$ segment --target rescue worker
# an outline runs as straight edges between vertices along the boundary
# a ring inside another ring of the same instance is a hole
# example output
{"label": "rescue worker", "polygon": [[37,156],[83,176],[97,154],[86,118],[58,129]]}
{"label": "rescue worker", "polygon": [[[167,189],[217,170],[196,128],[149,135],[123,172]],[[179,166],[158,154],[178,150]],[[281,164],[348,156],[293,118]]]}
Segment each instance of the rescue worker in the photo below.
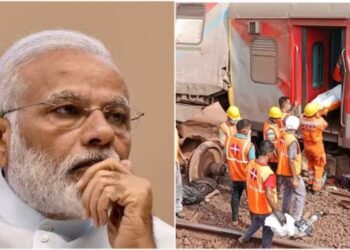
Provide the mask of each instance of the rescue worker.
{"label": "rescue worker", "polygon": [[225,145],[228,139],[229,138],[233,135],[237,133],[236,125],[239,120],[241,119],[239,107],[232,105],[227,109],[226,115],[227,113],[227,120],[223,123],[221,125],[219,129],[219,135],[220,143],[223,148],[225,148]]}
{"label": "rescue worker", "polygon": [[285,96],[283,96],[279,98],[278,103],[279,101],[279,106],[282,113],[281,123],[281,127],[284,127],[284,122],[286,117],[293,114],[294,109],[291,104],[289,97]]}
{"label": "rescue worker", "polygon": [[274,234],[270,227],[264,225],[265,218],[273,212],[282,226],[287,222],[284,214],[278,210],[277,201],[276,178],[275,174],[271,169],[268,164],[269,159],[274,156],[275,146],[270,140],[263,140],[259,146],[259,157],[255,160],[250,161],[247,166],[246,178],[248,205],[251,215],[252,222],[248,230],[239,238],[239,243],[246,243],[260,227],[263,227],[262,234],[262,248],[271,248],[273,236]]}
{"label": "rescue worker", "polygon": [[320,114],[320,107],[315,103],[310,103],[305,106],[303,115],[301,117],[301,129],[303,141],[304,143],[305,153],[308,160],[308,166],[309,178],[308,183],[309,187],[308,188],[313,190],[314,192],[318,192],[321,188],[322,184],[322,180],[324,168],[326,164],[326,158],[325,151],[323,143],[323,138],[322,134],[325,129],[329,124],[324,120]]}
{"label": "rescue worker", "polygon": [[255,149],[254,145],[250,142],[249,138],[251,131],[251,124],[249,120],[245,119],[240,119],[237,124],[237,133],[229,138],[227,145],[226,152],[228,168],[229,172],[232,182],[232,197],[231,201],[232,217],[233,224],[236,225],[238,224],[239,212],[239,204],[241,196],[246,187],[245,176],[246,176],[245,172],[248,161],[255,159]]}
{"label": "rescue worker", "polygon": [[292,198],[295,198],[294,210],[291,214],[296,221],[300,221],[303,211],[305,203],[306,191],[304,182],[300,175],[301,171],[301,152],[299,143],[296,138],[295,134],[299,127],[300,123],[299,119],[295,116],[287,116],[285,123],[285,132],[281,136],[278,142],[277,149],[279,158],[278,163],[277,174],[282,176],[282,188],[283,192],[282,211],[284,213],[289,213],[291,204]]}
{"label": "rescue worker", "polygon": [[[268,120],[264,123],[263,130],[263,136],[264,140],[269,140],[273,143],[275,147],[277,146],[277,142],[280,136],[280,130],[279,126],[278,126],[282,117],[282,113],[279,107],[275,106],[272,106],[269,110],[268,116],[269,114],[269,116]],[[278,161],[276,150],[272,156],[269,161],[270,161],[269,164],[273,171],[276,173],[277,167],[277,159]]]}

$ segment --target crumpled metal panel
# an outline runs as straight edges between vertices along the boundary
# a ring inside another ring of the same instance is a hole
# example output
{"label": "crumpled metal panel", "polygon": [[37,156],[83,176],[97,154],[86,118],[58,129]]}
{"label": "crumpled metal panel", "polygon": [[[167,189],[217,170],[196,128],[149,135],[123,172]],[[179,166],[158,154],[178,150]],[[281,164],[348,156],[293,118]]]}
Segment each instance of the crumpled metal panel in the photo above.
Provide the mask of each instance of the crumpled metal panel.
{"label": "crumpled metal panel", "polygon": [[[208,106],[199,112],[194,114],[188,119],[178,125],[178,131],[182,139],[188,138],[197,139],[203,141],[207,141],[207,140],[216,142],[219,146],[219,138],[218,133],[219,127],[222,123],[226,121],[227,117],[225,112],[222,108],[220,104],[217,102],[209,106]],[[185,112],[190,112],[196,110],[185,107],[188,108]],[[181,115],[178,116],[181,117]]]}
{"label": "crumpled metal panel", "polygon": [[203,107],[199,106],[189,105],[185,104],[181,104],[177,103],[176,106],[176,121],[179,122],[183,122],[189,119],[195,114],[201,111]]}

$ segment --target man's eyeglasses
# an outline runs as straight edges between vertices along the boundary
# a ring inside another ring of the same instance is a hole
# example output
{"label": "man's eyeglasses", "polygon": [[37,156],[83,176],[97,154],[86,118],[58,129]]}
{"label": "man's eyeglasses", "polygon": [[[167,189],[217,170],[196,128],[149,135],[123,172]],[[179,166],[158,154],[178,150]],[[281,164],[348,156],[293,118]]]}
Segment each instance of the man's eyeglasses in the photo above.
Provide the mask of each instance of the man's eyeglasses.
{"label": "man's eyeglasses", "polygon": [[40,102],[42,103],[31,104],[11,109],[4,112],[0,114],[0,117],[3,117],[9,113],[36,106],[42,105],[47,107],[46,114],[48,121],[55,125],[59,129],[67,130],[76,128],[82,125],[89,115],[94,111],[99,110],[103,113],[106,120],[116,133],[124,133],[129,131],[131,127],[131,123],[140,119],[140,118],[146,114],[142,112],[135,112],[128,107],[123,107],[120,105],[107,105],[103,107],[88,108],[81,103],[70,102],[56,103],[52,103]]}

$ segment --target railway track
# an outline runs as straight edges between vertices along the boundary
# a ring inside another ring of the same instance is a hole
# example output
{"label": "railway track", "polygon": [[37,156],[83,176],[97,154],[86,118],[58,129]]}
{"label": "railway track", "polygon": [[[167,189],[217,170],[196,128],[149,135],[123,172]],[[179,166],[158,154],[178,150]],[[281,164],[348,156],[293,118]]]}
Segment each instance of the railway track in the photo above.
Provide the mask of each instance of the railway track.
{"label": "railway track", "polygon": [[[237,239],[244,233],[241,231],[232,229],[213,226],[206,225],[197,223],[192,223],[181,219],[177,219],[176,224],[176,229],[184,229],[195,232],[199,232],[210,235],[216,235],[222,237],[232,237]],[[321,247],[308,244],[291,240],[274,237],[273,242],[273,247],[284,248],[323,248]],[[256,233],[252,238],[252,240],[259,244],[262,238],[261,234]]]}

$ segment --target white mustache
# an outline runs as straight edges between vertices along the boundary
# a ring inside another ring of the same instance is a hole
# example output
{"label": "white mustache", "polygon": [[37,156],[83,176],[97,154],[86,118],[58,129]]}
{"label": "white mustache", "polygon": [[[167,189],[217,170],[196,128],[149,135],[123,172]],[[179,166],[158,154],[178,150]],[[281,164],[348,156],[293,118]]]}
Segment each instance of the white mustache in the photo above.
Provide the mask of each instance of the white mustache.
{"label": "white mustache", "polygon": [[76,166],[83,164],[87,162],[99,162],[105,160],[109,158],[113,158],[117,160],[120,160],[119,154],[114,151],[115,150],[109,149],[104,149],[102,150],[94,150],[86,151],[82,153],[79,153],[79,155],[70,155],[66,158],[65,158],[63,162],[60,163],[60,167],[58,170],[58,175],[63,176],[69,175]]}

